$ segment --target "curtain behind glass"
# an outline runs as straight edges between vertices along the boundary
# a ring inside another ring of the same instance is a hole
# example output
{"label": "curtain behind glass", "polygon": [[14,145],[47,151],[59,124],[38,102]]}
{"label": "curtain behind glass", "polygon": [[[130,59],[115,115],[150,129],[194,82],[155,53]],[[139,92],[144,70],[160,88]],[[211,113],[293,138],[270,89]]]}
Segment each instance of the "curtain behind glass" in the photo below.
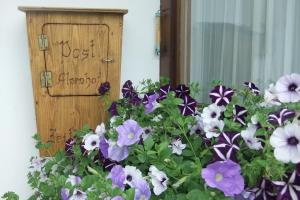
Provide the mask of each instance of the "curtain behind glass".
{"label": "curtain behind glass", "polygon": [[191,63],[190,76],[191,82],[199,82],[203,91],[200,100],[207,101],[208,92],[211,88],[212,80],[220,80],[226,85],[240,85],[245,81],[252,81],[262,88],[267,87],[270,82],[275,81],[282,75],[294,72],[300,72],[300,0],[192,0],[191,27]]}

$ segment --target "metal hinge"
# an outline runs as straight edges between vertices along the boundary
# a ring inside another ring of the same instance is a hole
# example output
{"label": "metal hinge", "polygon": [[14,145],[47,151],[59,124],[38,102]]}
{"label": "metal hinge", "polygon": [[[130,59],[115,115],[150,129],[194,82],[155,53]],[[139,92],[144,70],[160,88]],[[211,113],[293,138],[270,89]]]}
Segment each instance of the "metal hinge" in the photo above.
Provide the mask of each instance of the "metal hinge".
{"label": "metal hinge", "polygon": [[42,52],[43,51],[48,49],[48,39],[47,35],[43,34],[41,34],[41,36],[40,34],[38,38],[39,44],[39,48]]}
{"label": "metal hinge", "polygon": [[40,77],[41,86],[42,88],[51,87],[52,85],[52,72],[48,71],[43,71],[45,72],[41,72]]}

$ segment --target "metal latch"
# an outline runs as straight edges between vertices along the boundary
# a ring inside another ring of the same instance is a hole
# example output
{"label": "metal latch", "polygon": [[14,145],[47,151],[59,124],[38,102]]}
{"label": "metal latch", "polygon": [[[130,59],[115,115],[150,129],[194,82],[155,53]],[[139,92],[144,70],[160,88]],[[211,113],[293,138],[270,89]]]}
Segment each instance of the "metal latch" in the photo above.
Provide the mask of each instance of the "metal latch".
{"label": "metal latch", "polygon": [[47,35],[43,34],[41,34],[41,36],[40,34],[38,38],[39,44],[39,48],[42,52],[43,51],[48,49],[48,39]]}
{"label": "metal latch", "polygon": [[41,86],[42,88],[51,87],[52,85],[52,72],[48,71],[43,71],[45,72],[41,72],[40,77]]}

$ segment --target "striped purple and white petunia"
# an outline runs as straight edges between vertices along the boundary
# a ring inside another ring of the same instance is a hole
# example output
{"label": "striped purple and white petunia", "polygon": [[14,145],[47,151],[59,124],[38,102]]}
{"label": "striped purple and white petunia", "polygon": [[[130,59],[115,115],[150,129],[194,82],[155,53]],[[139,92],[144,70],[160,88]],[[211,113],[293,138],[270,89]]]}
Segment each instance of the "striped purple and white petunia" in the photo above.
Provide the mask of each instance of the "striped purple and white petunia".
{"label": "striped purple and white petunia", "polygon": [[226,87],[222,85],[217,85],[209,94],[210,99],[211,97],[212,102],[218,105],[219,106],[225,106],[229,104],[231,100],[234,93],[234,91],[230,88],[226,88]]}
{"label": "striped purple and white petunia", "polygon": [[291,175],[287,181],[273,181],[273,183],[279,190],[279,192],[277,196],[277,200],[288,200],[286,199],[295,200],[299,200],[300,198],[300,178],[297,174],[295,170]]}
{"label": "striped purple and white petunia", "polygon": [[236,152],[240,150],[238,142],[238,140],[240,137],[240,133],[230,132],[222,132],[219,137],[216,145],[213,146],[215,160],[226,160],[230,159],[231,160],[236,161]]}
{"label": "striped purple and white petunia", "polygon": [[269,115],[268,120],[268,122],[272,124],[272,125],[279,126],[283,126],[285,121],[289,119],[294,118],[296,114],[295,111],[284,108],[285,109],[282,109]]}

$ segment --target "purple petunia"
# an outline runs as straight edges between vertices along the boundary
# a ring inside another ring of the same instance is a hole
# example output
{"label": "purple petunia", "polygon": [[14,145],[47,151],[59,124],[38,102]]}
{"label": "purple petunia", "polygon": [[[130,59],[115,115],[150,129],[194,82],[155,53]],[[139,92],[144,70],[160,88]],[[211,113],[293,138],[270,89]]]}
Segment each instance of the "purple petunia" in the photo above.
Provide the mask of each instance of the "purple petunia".
{"label": "purple petunia", "polygon": [[123,125],[118,126],[116,129],[118,133],[118,139],[117,143],[120,147],[127,146],[134,144],[140,140],[140,137],[143,132],[143,130],[135,120],[129,119],[124,122]]}
{"label": "purple petunia", "polygon": [[101,96],[105,95],[110,89],[110,83],[106,81],[106,82],[101,83],[100,87],[99,87],[98,91]]}
{"label": "purple petunia", "polygon": [[260,94],[260,90],[258,88],[254,83],[250,82],[244,82],[244,84],[253,94],[258,95]]}
{"label": "purple petunia", "polygon": [[133,186],[135,189],[135,193],[134,200],[149,200],[151,196],[151,193],[149,185],[144,179],[138,179],[133,182]]}
{"label": "purple petunia", "polygon": [[197,102],[191,97],[187,95],[182,98],[183,99],[183,103],[179,104],[178,106],[182,115],[186,116],[194,114],[196,110]]}
{"label": "purple petunia", "polygon": [[245,108],[238,105],[235,105],[233,111],[233,119],[234,121],[239,123],[243,125],[246,125],[245,120],[245,119],[247,116],[247,110]]}
{"label": "purple petunia", "polygon": [[165,99],[166,98],[168,93],[172,91],[171,85],[170,84],[166,84],[168,85],[161,86],[159,92],[159,99],[160,101]]}
{"label": "purple petunia", "polygon": [[239,147],[238,139],[240,138],[240,133],[230,132],[222,132],[220,136],[218,138],[217,144],[213,146],[215,160],[228,160],[228,159],[236,161],[236,156],[237,150],[238,152],[240,148]]}
{"label": "purple petunia", "polygon": [[158,104],[157,100],[158,96],[158,94],[154,93],[150,94],[146,94],[144,97],[143,102],[145,109],[145,113],[148,114],[154,111],[155,109],[156,107],[157,109]]}
{"label": "purple petunia", "polygon": [[116,196],[111,199],[112,200],[123,200],[125,199],[121,196]]}
{"label": "purple petunia", "polygon": [[276,198],[276,193],[274,193],[274,188],[271,181],[270,181],[266,179],[264,177],[258,187],[250,189],[250,191],[254,193],[255,195],[255,200],[275,200]]}
{"label": "purple petunia", "polygon": [[136,92],[132,92],[130,97],[129,98],[129,103],[135,106],[140,105],[142,102],[142,98],[141,100]]}
{"label": "purple petunia", "polygon": [[231,100],[234,93],[234,91],[230,88],[226,88],[226,87],[222,85],[217,85],[209,94],[209,95],[213,103],[217,104],[219,106],[225,106],[229,104]]}
{"label": "purple petunia", "polygon": [[117,144],[117,142],[110,140],[108,142],[109,145],[108,150],[108,158],[114,161],[116,161],[118,162],[123,160],[127,158],[129,154],[129,151],[128,146],[122,146],[122,147]]}
{"label": "purple petunia", "polygon": [[124,190],[125,186],[124,181],[125,183],[125,172],[122,166],[118,165],[115,165],[111,170],[107,178],[108,178],[112,180],[113,187],[118,187],[123,190]]}
{"label": "purple petunia", "polygon": [[293,110],[290,110],[285,108],[283,109],[282,109],[269,115],[268,120],[269,123],[276,126],[280,126],[284,125],[284,122],[289,119],[294,118],[296,114]]}
{"label": "purple petunia", "polygon": [[70,156],[74,154],[73,151],[73,146],[74,146],[76,142],[75,139],[71,138],[70,138],[66,141],[65,146],[65,151],[68,156]]}
{"label": "purple petunia", "polygon": [[276,200],[299,200],[300,198],[300,178],[297,174],[295,170],[290,176],[288,180],[286,181],[273,181],[273,183],[277,189],[278,190],[278,194]]}
{"label": "purple petunia", "polygon": [[180,85],[179,84],[175,90],[176,96],[176,97],[181,98],[182,98],[187,95],[190,95],[190,91],[189,87],[185,86],[187,85],[181,84]]}
{"label": "purple petunia", "polygon": [[119,115],[117,109],[117,102],[112,102],[111,106],[109,107],[108,112],[110,112],[111,116],[118,116]]}
{"label": "purple petunia", "polygon": [[218,161],[208,165],[207,167],[203,169],[201,174],[207,185],[213,188],[216,188],[224,192],[225,196],[230,196],[232,197],[236,195],[241,193],[244,189],[244,180],[240,173],[241,170],[240,165],[230,160],[225,160],[227,161]]}
{"label": "purple petunia", "polygon": [[68,200],[69,199],[69,195],[70,195],[69,189],[63,188],[61,188],[60,195],[62,200]]}
{"label": "purple petunia", "polygon": [[131,80],[127,80],[124,84],[122,88],[122,93],[124,98],[128,98],[132,96],[132,94],[134,91],[134,89],[132,85],[132,81]]}

